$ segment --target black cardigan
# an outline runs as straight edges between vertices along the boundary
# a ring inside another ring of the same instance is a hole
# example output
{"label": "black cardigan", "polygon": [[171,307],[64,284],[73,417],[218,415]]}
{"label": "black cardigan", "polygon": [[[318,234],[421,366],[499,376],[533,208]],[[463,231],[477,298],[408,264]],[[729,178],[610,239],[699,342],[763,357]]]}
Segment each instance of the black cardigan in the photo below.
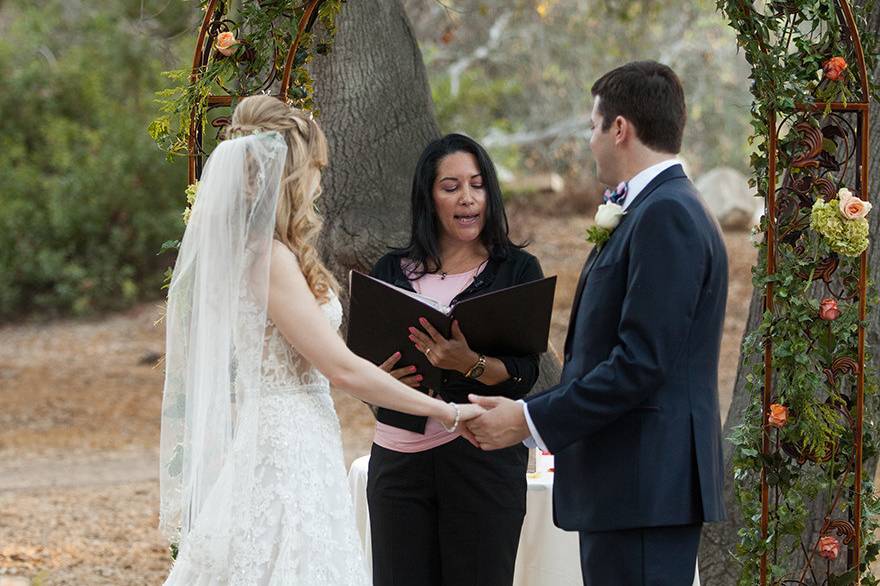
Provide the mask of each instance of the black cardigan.
{"label": "black cardigan", "polygon": [[[529,392],[537,380],[539,371],[539,355],[511,356],[499,356],[490,352],[486,355],[502,360],[511,378],[496,385],[487,385],[473,379],[468,379],[459,371],[443,370],[441,388],[434,390],[443,400],[465,404],[469,393],[491,396],[503,396],[513,399],[522,398]],[[543,278],[543,273],[536,257],[520,249],[511,248],[506,258],[502,260],[492,259],[472,283],[452,300],[452,304],[474,296]],[[372,276],[401,288],[414,290],[401,267],[402,253],[393,252],[385,255],[377,262],[372,271]],[[378,421],[399,428],[424,434],[427,418],[407,414],[379,407],[377,414]],[[428,389],[416,389],[426,393]]]}

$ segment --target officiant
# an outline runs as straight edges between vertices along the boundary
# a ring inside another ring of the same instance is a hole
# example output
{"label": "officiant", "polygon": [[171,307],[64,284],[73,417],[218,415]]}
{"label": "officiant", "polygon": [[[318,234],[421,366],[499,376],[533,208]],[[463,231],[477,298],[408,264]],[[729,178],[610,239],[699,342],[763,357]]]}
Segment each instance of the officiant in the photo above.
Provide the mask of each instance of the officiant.
{"label": "officiant", "polygon": [[[511,586],[520,533],[525,512],[527,449],[521,445],[490,453],[478,449],[457,432],[447,432],[441,422],[379,408],[370,461],[367,491],[370,516],[374,586],[478,586]],[[431,142],[422,153],[414,174],[411,196],[412,226],[408,245],[382,256],[371,273],[374,277],[450,306],[470,297],[543,278],[539,261],[510,240],[506,213],[494,165],[484,148],[466,135],[451,134]],[[412,365],[399,364],[400,354],[391,355],[382,367],[405,383],[448,401],[467,402],[468,393],[522,398],[532,388],[538,377],[539,355],[511,356],[479,353],[470,348],[456,321],[450,338],[443,337],[425,319],[409,328],[409,340],[442,374],[440,388],[423,388],[421,376]]]}

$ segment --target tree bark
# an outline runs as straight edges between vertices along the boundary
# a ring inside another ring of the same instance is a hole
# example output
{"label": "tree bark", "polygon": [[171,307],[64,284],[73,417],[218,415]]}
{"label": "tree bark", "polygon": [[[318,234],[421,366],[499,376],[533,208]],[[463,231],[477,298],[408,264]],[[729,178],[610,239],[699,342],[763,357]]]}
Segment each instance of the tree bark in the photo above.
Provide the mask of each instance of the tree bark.
{"label": "tree bark", "polygon": [[[732,430],[742,422],[742,416],[751,399],[745,388],[745,376],[750,370],[742,357],[739,364],[733,395],[722,433],[725,470],[725,504],[728,516],[725,522],[704,525],[699,554],[699,563],[701,583],[716,586],[735,586],[739,575],[739,567],[732,557],[739,540],[737,532],[741,524],[741,519],[734,494],[732,457],[733,447],[727,440]],[[763,309],[763,292],[757,289],[753,291],[746,329],[744,335],[754,330],[760,322]]]}
{"label": "tree bark", "polygon": [[318,202],[325,219],[322,254],[342,284],[346,282],[348,269],[367,270],[389,247],[406,244],[409,232],[409,197],[413,171],[420,153],[426,144],[439,136],[426,72],[420,51],[400,0],[358,0],[345,3],[337,21],[337,32],[329,58],[317,58],[312,69],[315,79],[315,95],[321,124],[327,136],[330,150],[330,165],[324,176],[324,195]]}
{"label": "tree bark", "polygon": [[[724,446],[724,456],[726,476],[725,495],[728,517],[724,522],[705,526],[699,556],[702,583],[714,586],[735,586],[739,573],[739,566],[730,556],[739,542],[737,531],[742,524],[733,490],[732,446],[725,439]],[[870,150],[868,158],[869,180],[868,196],[875,194],[877,182],[880,178],[880,107],[875,99],[871,104],[870,121]],[[747,357],[741,357],[731,405],[723,429],[723,435],[726,439],[735,427],[742,422],[742,415],[751,398],[745,390],[745,376],[749,370],[743,366]],[[875,280],[880,273],[880,239],[874,235],[880,234],[880,214],[869,215],[871,237],[868,251],[870,280]],[[748,324],[744,335],[750,333],[759,323],[763,305],[763,291],[755,290],[753,294],[750,307]],[[880,340],[880,311],[875,305],[869,314],[867,335],[869,347],[876,348]],[[880,3],[875,3],[870,16],[867,29],[868,34],[880,34]],[[817,502],[813,514],[814,528],[821,520],[825,503]],[[866,462],[866,469],[876,471],[877,459]],[[868,351],[866,358],[876,368],[872,353]],[[880,74],[880,65],[873,70],[873,76],[876,80]],[[868,0],[858,0],[853,4],[865,6]],[[879,414],[870,414],[875,417]]]}
{"label": "tree bark", "polygon": [[[876,196],[878,183],[880,179],[880,105],[875,98],[872,102],[870,114],[868,172],[869,184],[867,192],[872,196]],[[880,225],[880,214],[874,213],[871,219],[871,235],[869,251],[869,260],[871,280],[876,283],[880,272],[880,239],[878,229]],[[868,318],[869,323],[868,334],[868,345],[876,350],[880,344],[880,308],[874,307]],[[874,36],[880,35],[880,2],[875,2],[871,13],[869,17],[867,31]],[[880,80],[880,58],[873,70],[873,79]],[[861,6],[870,5],[870,0],[857,0],[855,4]],[[877,207],[880,203],[874,200],[874,206]],[[876,291],[876,285],[873,290]]]}

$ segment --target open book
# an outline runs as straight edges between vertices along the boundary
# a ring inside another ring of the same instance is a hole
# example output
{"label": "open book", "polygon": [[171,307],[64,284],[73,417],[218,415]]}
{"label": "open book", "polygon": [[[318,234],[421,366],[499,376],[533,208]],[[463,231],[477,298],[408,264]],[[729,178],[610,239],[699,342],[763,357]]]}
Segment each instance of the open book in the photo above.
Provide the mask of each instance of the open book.
{"label": "open book", "polygon": [[555,276],[490,292],[463,300],[450,307],[443,306],[430,299],[411,291],[399,288],[354,270],[350,274],[350,300],[347,344],[352,351],[375,364],[381,364],[397,351],[403,354],[395,367],[414,365],[423,377],[422,388],[439,388],[442,371],[431,364],[409,339],[408,327],[420,328],[418,319],[423,316],[445,337],[450,337],[452,321],[457,320],[472,350],[491,356],[519,356],[546,352],[556,280]]}

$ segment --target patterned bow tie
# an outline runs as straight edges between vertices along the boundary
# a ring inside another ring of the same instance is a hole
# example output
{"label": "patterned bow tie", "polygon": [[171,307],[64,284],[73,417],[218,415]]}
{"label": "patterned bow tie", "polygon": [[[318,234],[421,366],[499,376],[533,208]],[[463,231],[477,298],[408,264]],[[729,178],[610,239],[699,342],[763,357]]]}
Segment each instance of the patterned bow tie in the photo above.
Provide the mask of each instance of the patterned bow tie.
{"label": "patterned bow tie", "polygon": [[606,190],[603,197],[603,203],[611,203],[619,205],[623,205],[627,195],[628,186],[626,182],[621,182],[614,191],[610,190]]}

